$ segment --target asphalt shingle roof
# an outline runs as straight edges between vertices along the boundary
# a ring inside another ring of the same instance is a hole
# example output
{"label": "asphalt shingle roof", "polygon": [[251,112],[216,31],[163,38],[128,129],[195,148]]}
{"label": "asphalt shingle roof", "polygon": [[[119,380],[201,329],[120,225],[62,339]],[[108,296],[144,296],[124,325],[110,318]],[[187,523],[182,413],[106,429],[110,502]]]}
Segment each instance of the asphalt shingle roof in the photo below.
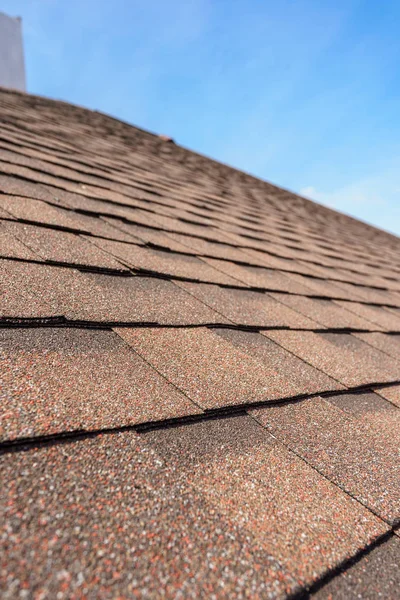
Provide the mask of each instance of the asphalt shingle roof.
{"label": "asphalt shingle roof", "polygon": [[400,499],[400,239],[184,148],[108,116],[60,102],[0,89],[0,472],[0,598],[274,598],[396,598],[398,593]]}

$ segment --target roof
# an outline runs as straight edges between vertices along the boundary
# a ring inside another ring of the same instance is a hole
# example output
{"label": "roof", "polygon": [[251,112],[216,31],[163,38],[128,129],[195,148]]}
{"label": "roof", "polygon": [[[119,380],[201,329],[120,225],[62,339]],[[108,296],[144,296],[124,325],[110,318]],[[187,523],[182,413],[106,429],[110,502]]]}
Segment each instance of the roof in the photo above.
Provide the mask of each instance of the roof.
{"label": "roof", "polygon": [[0,582],[1,598],[305,598],[394,598],[399,590],[400,531],[400,240],[392,235],[171,143],[168,135],[154,135],[100,113],[64,103],[2,89],[0,93],[0,343],[1,363],[0,444],[2,476]]}

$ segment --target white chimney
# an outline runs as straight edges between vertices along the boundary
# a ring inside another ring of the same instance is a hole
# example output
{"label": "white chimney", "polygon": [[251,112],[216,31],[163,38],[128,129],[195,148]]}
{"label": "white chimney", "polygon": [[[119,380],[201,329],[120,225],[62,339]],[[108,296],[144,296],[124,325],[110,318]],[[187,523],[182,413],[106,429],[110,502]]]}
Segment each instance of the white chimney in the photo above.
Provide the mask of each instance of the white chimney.
{"label": "white chimney", "polygon": [[26,87],[25,74],[24,58],[22,36],[22,25],[20,17],[12,18],[0,12],[0,86],[25,91]]}

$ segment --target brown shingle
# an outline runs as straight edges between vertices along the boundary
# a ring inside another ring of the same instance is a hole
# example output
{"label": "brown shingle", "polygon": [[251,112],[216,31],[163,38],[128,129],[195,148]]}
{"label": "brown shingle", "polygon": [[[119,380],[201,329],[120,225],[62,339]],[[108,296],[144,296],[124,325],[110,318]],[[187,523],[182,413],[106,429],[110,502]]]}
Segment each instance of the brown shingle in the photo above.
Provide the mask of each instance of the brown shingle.
{"label": "brown shingle", "polygon": [[82,291],[87,290],[87,284],[83,274],[74,269],[54,267],[43,264],[37,264],[26,262],[0,260],[0,279],[1,301],[0,318],[10,317],[15,318],[38,318],[67,315],[68,311],[72,311],[74,306],[80,307]]}
{"label": "brown shingle", "polygon": [[79,227],[70,216],[68,212],[55,206],[52,206],[43,201],[16,196],[0,195],[0,207],[9,213],[8,217],[13,217],[17,219],[21,219],[34,221],[41,223],[84,230],[85,228],[81,226]]}
{"label": "brown shingle", "polygon": [[102,429],[201,412],[199,408],[167,382],[113,332],[70,329],[36,329],[0,329],[2,364],[1,440],[6,440],[83,429],[87,430]]}
{"label": "brown shingle", "polygon": [[400,318],[394,313],[382,307],[365,305],[354,302],[346,302],[338,301],[337,303],[355,314],[372,322],[389,331],[400,331]]}
{"label": "brown shingle", "polygon": [[209,306],[235,323],[249,326],[272,327],[283,327],[313,329],[320,328],[319,324],[278,302],[268,294],[242,290],[223,288],[213,285],[184,282],[177,282],[178,285]]}
{"label": "brown shingle", "polygon": [[38,184],[34,185],[30,182],[23,179],[12,177],[0,172],[0,190],[3,194],[7,194],[26,197],[46,201],[53,201],[53,196],[47,188]]}
{"label": "brown shingle", "polygon": [[400,560],[400,540],[395,536],[375,548],[358,562],[341,573],[311,597],[316,600],[360,600],[374,600],[378,598],[382,600],[392,600],[397,597],[400,586],[400,571],[398,567]]}
{"label": "brown shingle", "polygon": [[143,277],[112,276],[98,273],[82,273],[74,269],[24,262],[0,260],[0,281],[1,301],[0,318],[39,318],[61,316],[74,320],[100,322],[151,323],[157,324],[182,325],[225,323],[227,319],[178,287],[173,283],[162,279]]}
{"label": "brown shingle", "polygon": [[170,235],[166,235],[160,230],[124,222],[115,218],[103,217],[104,220],[115,228],[125,232],[135,239],[137,243],[151,244],[166,248],[176,252],[183,252],[190,253],[190,249],[179,242],[173,239]]}
{"label": "brown shingle", "polygon": [[[157,227],[157,225],[152,219],[152,214],[142,209],[142,205],[136,206],[136,202],[134,203],[125,199],[127,203],[115,203],[107,202],[107,199],[101,199],[89,197],[75,193],[70,193],[63,190],[56,190],[62,193],[61,197],[66,205],[77,210],[83,210],[93,214],[106,216],[113,218],[125,219],[141,225]],[[64,200],[64,193],[66,199]]]}
{"label": "brown shingle", "polygon": [[[339,286],[345,290],[349,291],[351,298],[358,298],[362,301],[368,303],[387,304],[391,304],[398,305],[398,301],[396,297],[388,290],[382,290],[371,288],[366,285],[362,286],[356,286],[346,282],[338,282],[337,286]],[[372,283],[370,279],[368,283]]]}
{"label": "brown shingle", "polygon": [[270,293],[274,298],[325,327],[332,328],[349,328],[370,330],[376,328],[372,323],[348,311],[331,301],[326,299],[310,298],[286,294]]}
{"label": "brown shingle", "polygon": [[396,386],[384,388],[377,389],[376,392],[377,393],[384,398],[396,405],[400,408],[400,385],[396,385]]}
{"label": "brown shingle", "polygon": [[[400,386],[400,357],[394,332],[400,333],[400,242],[396,237],[197,154],[108,116],[67,104],[2,89],[0,93],[0,259],[0,360],[3,478],[0,522],[5,525],[0,568],[3,598],[160,598],[283,598],[308,594],[304,587],[338,574],[357,551],[368,556],[368,544],[386,532],[399,515],[398,469]],[[373,593],[388,589],[371,570]],[[270,418],[273,436],[255,418]],[[361,334],[339,334],[338,330],[361,330]]]}
{"label": "brown shingle", "polygon": [[260,264],[268,268],[280,269],[284,272],[295,272],[310,275],[315,275],[314,266],[305,262],[282,258],[281,257],[261,252],[257,250],[247,249],[245,251],[250,258],[249,262],[253,264]]}
{"label": "brown shingle", "polygon": [[[88,233],[116,240],[130,242],[140,242],[139,239],[123,232],[120,228],[113,227],[102,219],[82,214],[77,214],[72,211],[48,204],[39,200],[15,196],[4,195],[0,195],[0,205],[7,213],[6,217],[24,220],[61,227],[73,229],[84,233]],[[113,220],[119,223],[120,221]]]}
{"label": "brown shingle", "polygon": [[203,281],[225,284],[237,284],[237,281],[227,276],[195,257],[169,252],[154,250],[140,246],[96,238],[92,242],[105,252],[117,257],[126,264],[136,269],[162,274],[162,275],[196,279]]}
{"label": "brown shingle", "polygon": [[177,286],[172,282],[161,279],[144,277],[120,277],[86,273],[81,276],[79,288],[72,297],[67,297],[65,315],[69,318],[83,320],[118,322],[171,324],[178,325],[221,323],[228,322],[225,318]]}
{"label": "brown shingle", "polygon": [[298,274],[287,275],[290,279],[306,286],[310,289],[309,295],[314,295],[329,298],[336,298],[348,300],[358,300],[359,296],[354,293],[340,287],[338,282],[334,282],[327,280],[309,277]]}
{"label": "brown shingle", "polygon": [[6,600],[13,599],[27,589],[36,591],[45,597],[71,598],[84,592],[88,597],[159,597],[161,588],[167,597],[216,597],[220,598],[281,597],[298,590],[299,584],[310,584],[321,574],[350,556],[387,529],[382,522],[292,454],[247,417],[203,424],[140,436],[131,432],[85,440],[79,443],[50,446],[1,457],[6,502],[2,506],[2,523],[8,523],[2,556]]}
{"label": "brown shingle", "polygon": [[205,256],[233,261],[237,261],[245,263],[249,263],[260,264],[260,260],[252,259],[245,251],[226,244],[212,242],[204,239],[196,238],[175,233],[168,233],[168,237],[172,240],[186,246],[187,251],[191,250],[193,252],[201,256]]}
{"label": "brown shingle", "polygon": [[392,335],[381,333],[377,333],[372,333],[354,333],[354,335],[364,342],[372,346],[394,358],[398,360],[400,359],[400,335]]}
{"label": "brown shingle", "polygon": [[130,329],[118,329],[118,333],[142,356],[170,381],[201,406],[207,409],[270,400],[307,393],[338,389],[342,386],[323,374],[302,362],[256,333],[250,333],[221,329],[212,331],[202,328],[190,330],[148,329],[141,331]]}
{"label": "brown shingle", "polygon": [[262,335],[249,332],[225,329],[216,329],[215,332],[241,350],[259,361],[263,367],[267,367],[271,377],[271,387],[269,391],[271,398],[281,398],[313,393],[324,390],[335,390],[343,388],[340,384],[303,361]]}
{"label": "brown shingle", "polygon": [[12,234],[12,233],[8,228],[8,222],[0,222],[0,257],[5,258],[12,258],[25,259],[38,260],[39,256],[35,253]]}
{"label": "brown shingle", "polygon": [[79,228],[93,235],[130,243],[140,243],[140,240],[131,235],[127,231],[126,233],[119,228],[115,227],[113,223],[109,223],[103,218],[90,215],[83,215],[79,213],[69,212],[69,218],[74,223],[74,227]]}
{"label": "brown shingle", "polygon": [[336,396],[331,396],[325,399],[330,403],[333,404],[344,411],[356,416],[369,415],[373,416],[377,413],[395,410],[395,406],[376,393],[372,392],[365,392],[363,393],[358,393],[340,394]]}
{"label": "brown shingle", "polygon": [[243,283],[253,287],[286,292],[295,294],[312,295],[313,291],[305,286],[293,281],[285,274],[277,270],[239,265],[225,261],[205,258],[206,262],[215,268]]}
{"label": "brown shingle", "polygon": [[384,354],[359,340],[353,336],[346,334],[325,333],[317,334],[310,332],[282,331],[270,331],[262,333],[300,358],[347,386],[352,387],[378,382],[393,381],[400,378],[400,362],[393,360],[389,362]]}
{"label": "brown shingle", "polygon": [[328,478],[383,518],[390,522],[396,521],[400,513],[400,468],[399,457],[400,427],[400,411],[396,410],[381,413],[379,420],[375,411],[373,418],[363,417],[356,418],[321,398],[316,398],[295,404],[258,410],[252,413],[267,429],[271,433],[322,473]]}
{"label": "brown shingle", "polygon": [[83,237],[76,234],[14,222],[7,222],[6,226],[6,230],[31,249],[40,257],[45,260],[68,264],[74,264],[122,271],[127,270],[121,263],[116,261],[111,255],[103,252],[95,245],[85,240]]}

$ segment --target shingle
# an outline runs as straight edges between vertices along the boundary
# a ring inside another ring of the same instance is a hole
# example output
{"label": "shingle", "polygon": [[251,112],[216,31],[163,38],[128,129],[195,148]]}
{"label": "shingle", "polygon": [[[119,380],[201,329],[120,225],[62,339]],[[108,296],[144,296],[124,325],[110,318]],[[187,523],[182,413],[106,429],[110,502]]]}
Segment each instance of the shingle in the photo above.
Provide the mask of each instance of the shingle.
{"label": "shingle", "polygon": [[38,260],[39,256],[14,236],[8,229],[8,222],[0,222],[0,257],[5,258],[14,258],[25,259]]}
{"label": "shingle", "polygon": [[130,243],[140,243],[140,240],[116,227],[111,223],[106,222],[106,220],[100,217],[89,215],[84,215],[79,213],[69,212],[69,217],[74,224],[75,228],[79,228],[90,233],[95,236],[105,237],[113,240],[122,241]]}
{"label": "shingle", "polygon": [[258,363],[234,348],[227,342],[214,333],[204,328],[175,330],[165,329],[147,329],[139,336],[137,330],[117,329],[119,335],[159,372],[202,407],[211,409],[221,406],[251,402],[255,400],[265,400],[268,396],[268,380],[260,371]]}
{"label": "shingle", "polygon": [[248,251],[262,252],[264,254],[276,255],[281,259],[287,259],[293,262],[294,256],[290,248],[277,244],[270,230],[267,234],[247,231],[243,230],[240,235],[231,231],[224,230],[225,237],[230,243],[235,245]]}
{"label": "shingle", "polygon": [[27,590],[40,597],[65,599],[84,595],[89,598],[145,597],[158,598],[162,589],[166,597],[281,598],[297,590],[299,583],[309,584],[325,571],[350,556],[385,531],[385,526],[370,513],[293,455],[246,417],[197,425],[140,436],[131,432],[85,440],[79,443],[50,446],[3,456],[1,460],[6,502],[2,506],[2,523],[7,523],[3,541],[2,565],[6,600],[21,596]]}
{"label": "shingle", "polygon": [[158,371],[202,407],[210,409],[223,406],[244,404],[253,402],[270,400],[307,393],[338,389],[342,386],[263,338],[257,333],[242,332],[223,329],[211,331],[203,328],[174,330],[166,329],[147,329],[141,333],[132,329],[117,329],[118,333],[146,360]]}
{"label": "shingle", "polygon": [[183,255],[177,253],[154,250],[140,246],[118,242],[113,242],[108,240],[96,239],[92,242],[106,252],[117,257],[125,263],[135,268],[168,276],[183,277],[224,284],[238,284],[235,280],[214,269],[196,257]]}
{"label": "shingle", "polygon": [[59,176],[60,178],[64,177],[68,180],[72,178],[75,180],[82,176],[82,180],[89,183],[94,183],[93,178],[82,173],[72,172],[71,169],[56,165],[44,160],[39,160],[36,158],[31,156],[31,153],[21,153],[12,151],[1,146],[0,151],[1,160],[5,163],[4,167],[6,168],[8,164],[23,166],[38,172],[39,176],[42,174],[47,174]]}
{"label": "shingle", "polygon": [[82,273],[74,269],[0,259],[0,289],[2,302],[0,313],[0,318],[38,318],[63,316],[69,319],[99,322],[151,323],[182,325],[220,323],[229,322],[225,318],[174,284],[163,279],[140,277],[113,276],[97,273]]}
{"label": "shingle", "polygon": [[73,303],[69,302],[65,313],[68,318],[98,321],[125,322],[140,322],[181,325],[186,324],[194,324],[223,323],[228,322],[225,318],[171,282],[162,279],[141,277],[120,277],[86,273],[81,276],[83,284],[74,296]]}
{"label": "shingle", "polygon": [[4,174],[15,177],[28,180],[32,183],[46,184],[51,186],[60,185],[68,191],[76,192],[78,185],[63,179],[29,167],[23,166],[2,160],[1,170]]}
{"label": "shingle", "polygon": [[[0,222],[4,220],[14,220],[13,216],[2,208],[0,207]],[[1,199],[1,194],[0,197]]]}
{"label": "shingle", "polygon": [[65,227],[110,238],[117,240],[131,242],[135,240],[130,234],[124,234],[122,230],[112,226],[103,220],[97,218],[56,207],[39,200],[16,196],[0,195],[0,205],[4,210],[8,211],[8,217],[33,221],[39,223]]}
{"label": "shingle", "polygon": [[354,280],[354,274],[344,270],[329,267],[301,261],[298,261],[300,264],[305,265],[310,269],[310,274],[314,274],[316,276],[326,280],[334,280],[335,285],[342,281],[348,282]]}
{"label": "shingle", "polygon": [[212,239],[224,241],[225,240],[217,230],[212,227],[199,224],[189,223],[179,219],[158,213],[157,215],[152,215],[152,219],[163,229],[166,231],[170,231],[178,233],[185,233],[189,235],[204,237],[209,237]]}
{"label": "shingle", "polygon": [[393,537],[381,545],[375,548],[358,562],[341,573],[311,597],[316,600],[377,600],[392,600],[397,597],[400,586],[400,541],[397,537]]}
{"label": "shingle", "polygon": [[217,243],[202,239],[183,235],[175,233],[169,233],[167,236],[191,249],[196,253],[200,255],[205,256],[233,261],[237,261],[245,263],[263,264],[258,258],[252,257],[245,251],[242,249],[231,246],[221,243]]}
{"label": "shingle", "polygon": [[176,252],[185,252],[190,253],[190,249],[159,230],[130,223],[125,223],[124,221],[107,217],[102,217],[105,221],[114,227],[129,234],[136,239],[137,243],[148,243],[166,248]]}
{"label": "shingle", "polygon": [[314,265],[304,262],[296,260],[283,258],[251,249],[246,249],[245,253],[252,259],[248,261],[254,264],[260,264],[266,267],[279,269],[285,272],[300,273],[308,275],[315,275]]}
{"label": "shingle", "polygon": [[343,386],[305,362],[264,336],[253,332],[224,329],[214,329],[216,333],[228,341],[234,346],[259,361],[264,369],[266,365],[270,371],[271,383],[270,394],[276,393],[278,398],[314,393],[324,390],[340,390]]}
{"label": "shingle", "polygon": [[[75,192],[69,191],[60,187],[55,187],[51,185],[28,182],[26,188],[24,188],[24,195],[26,195],[30,198],[35,198],[40,199],[67,209],[72,208],[86,208],[90,210],[88,205],[92,206],[91,202],[96,202],[96,200],[81,195],[79,191]],[[101,202],[102,206],[107,203]],[[36,192],[40,190],[38,194]]]}
{"label": "shingle", "polygon": [[286,292],[295,294],[312,295],[312,290],[296,282],[292,282],[287,275],[277,270],[239,265],[225,261],[204,258],[207,263],[226,274],[252,287],[262,288],[266,289]]}
{"label": "shingle", "polygon": [[[400,384],[398,342],[387,333],[400,332],[400,243],[398,238],[201,156],[113,118],[64,103],[3,90],[0,94],[2,168],[0,176],[0,219],[4,231],[15,233],[1,240],[8,259],[0,260],[2,409],[4,423],[6,474],[1,510],[6,511],[0,572],[6,576],[7,598],[207,598],[281,598],[308,593],[298,586],[308,585],[348,559],[389,528],[361,503],[393,522],[399,515]],[[275,418],[273,436],[250,416],[237,418],[256,406]],[[32,440],[12,449],[11,437],[32,436]],[[356,328],[367,335],[332,334],[337,329]],[[96,435],[76,435],[76,428],[96,429]],[[139,436],[131,428],[147,420]],[[87,232],[87,236],[67,233],[61,228]],[[159,422],[179,416],[180,423]],[[40,222],[28,228],[19,221]]]}
{"label": "shingle", "polygon": [[[376,328],[371,322],[357,316],[353,313],[348,311],[329,300],[284,294],[275,293],[271,293],[272,297],[291,308],[308,317],[323,326],[330,328],[349,328],[370,330]],[[314,329],[318,329],[317,325]]]}
{"label": "shingle", "polygon": [[72,311],[75,303],[79,306],[81,302],[80,294],[87,288],[87,282],[81,273],[73,269],[49,266],[44,264],[37,264],[26,262],[0,260],[0,279],[1,301],[0,318],[40,318],[67,315],[68,311]]}
{"label": "shingle", "polygon": [[0,329],[2,388],[1,417],[1,440],[14,439],[81,429],[92,430],[123,426],[145,421],[181,416],[200,412],[199,408],[168,383],[115,334],[108,331],[69,329],[10,329]]}
{"label": "shingle", "polygon": [[175,218],[186,223],[192,224],[196,226],[213,227],[218,227],[219,221],[211,215],[201,215],[196,211],[188,210],[180,205],[176,204],[175,206],[166,207],[161,210],[159,214],[164,215]]}
{"label": "shingle", "polygon": [[99,199],[82,195],[76,193],[64,192],[64,190],[60,190],[62,193],[61,198],[65,198],[65,204],[77,210],[83,210],[96,215],[102,215],[122,219],[127,219],[133,222],[136,222],[145,226],[158,226],[152,219],[152,214],[133,205],[129,205],[128,198],[124,204],[107,202],[107,199]]}
{"label": "shingle", "polygon": [[400,410],[388,411],[377,420],[375,412],[374,419],[356,418],[321,398],[315,398],[300,403],[258,410],[251,413],[266,427],[269,432],[302,457],[312,466],[334,483],[370,508],[383,519],[393,523],[400,517],[400,463],[399,459],[400,423]]}
{"label": "shingle", "polygon": [[[347,552],[350,532],[346,523],[347,519],[355,516],[353,501],[340,490],[326,481],[320,475],[269,435],[263,436],[257,424],[242,417],[189,426],[182,429],[151,433],[145,436],[169,464],[177,459],[183,478],[188,477],[214,507],[218,507],[227,518],[239,521],[256,540],[262,540],[269,555],[275,557],[288,568],[289,572],[303,583],[317,576],[332,559],[332,554],[336,554],[335,562],[343,551]],[[369,513],[359,506],[364,517],[369,521]],[[334,549],[336,537],[338,555]],[[340,529],[344,533],[342,538],[339,533]]]}
{"label": "shingle", "polygon": [[355,334],[348,335],[344,334],[326,333],[322,332],[320,335],[339,348],[353,353],[357,360],[363,361],[365,371],[368,367],[373,371],[375,367],[395,379],[400,375],[400,361],[393,358],[388,359],[387,355],[364,341]]}
{"label": "shingle", "polygon": [[[364,302],[383,304],[397,304],[398,302],[395,296],[388,290],[382,290],[371,288],[366,285],[362,286],[356,286],[346,282],[338,282],[337,285],[346,290],[349,291],[351,296],[359,299]],[[369,283],[373,283],[370,280]]]}
{"label": "shingle", "polygon": [[370,392],[365,393],[349,394],[342,394],[335,396],[328,397],[327,400],[329,403],[333,404],[344,411],[356,416],[370,415],[373,416],[379,413],[394,410],[396,410],[395,406],[376,393]]}
{"label": "shingle", "polygon": [[96,245],[90,243],[80,236],[76,234],[36,226],[13,222],[7,222],[7,231],[29,247],[43,259],[68,264],[74,264],[94,267],[111,269],[121,271],[128,270],[121,263],[116,261],[111,255],[101,251]]}
{"label": "shingle", "polygon": [[359,316],[368,320],[389,331],[400,331],[400,318],[398,317],[392,312],[382,307],[374,306],[370,306],[353,302],[335,301],[340,305]]}
{"label": "shingle", "polygon": [[316,334],[312,332],[280,331],[270,331],[262,333],[300,358],[347,386],[352,387],[380,382],[393,381],[400,377],[400,363],[394,360],[388,361],[385,355],[354,337],[348,334]]}
{"label": "shingle", "polygon": [[42,223],[84,230],[83,226],[78,226],[70,217],[68,211],[50,205],[45,202],[38,200],[16,196],[0,195],[0,206],[16,219],[22,219],[34,221]]}
{"label": "shingle", "polygon": [[47,183],[60,182],[67,189],[73,190],[77,188],[87,193],[102,196],[114,198],[118,198],[125,193],[129,194],[129,187],[114,182],[112,176],[105,177],[103,173],[99,176],[98,171],[94,176],[81,168],[77,169],[77,165],[71,163],[66,166],[45,160],[39,160],[28,155],[9,151],[9,150],[0,149],[0,155],[3,162],[3,170],[7,173],[9,173],[27,177],[29,175],[33,180]]}
{"label": "shingle", "polygon": [[282,327],[312,329],[317,329],[321,326],[314,321],[294,311],[272,298],[270,294],[235,289],[223,288],[213,285],[184,282],[177,282],[178,285],[209,306],[235,323],[250,326],[273,327]]}
{"label": "shingle", "polygon": [[339,286],[338,282],[334,282],[327,280],[304,276],[299,274],[292,274],[287,276],[293,281],[308,287],[310,290],[309,294],[330,298],[337,298],[347,300],[358,300],[359,296],[351,292],[340,287]]}
{"label": "shingle", "polygon": [[394,358],[398,360],[400,359],[400,335],[391,335],[383,333],[377,333],[354,333],[355,336],[364,342],[372,346]]}
{"label": "shingle", "polygon": [[[390,312],[388,313],[393,313],[396,317],[400,318],[400,310],[399,308],[389,307],[385,307],[385,311]],[[395,293],[398,298],[399,304],[400,302],[400,294]]]}
{"label": "shingle", "polygon": [[52,200],[52,195],[46,188],[46,187],[39,184],[34,184],[26,180],[13,177],[0,173],[0,190],[3,194],[7,194],[26,197],[41,200]]}
{"label": "shingle", "polygon": [[391,387],[383,388],[382,388],[375,390],[377,394],[378,394],[387,400],[400,408],[400,385],[399,385]]}

